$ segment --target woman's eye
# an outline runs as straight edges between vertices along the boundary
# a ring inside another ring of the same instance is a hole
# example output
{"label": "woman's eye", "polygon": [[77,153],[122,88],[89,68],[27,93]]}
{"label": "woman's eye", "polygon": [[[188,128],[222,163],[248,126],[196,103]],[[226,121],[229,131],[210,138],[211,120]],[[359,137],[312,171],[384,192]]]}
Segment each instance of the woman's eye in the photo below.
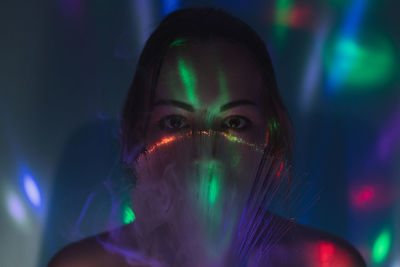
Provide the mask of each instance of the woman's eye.
{"label": "woman's eye", "polygon": [[251,121],[245,117],[241,116],[232,116],[227,118],[223,121],[223,125],[221,125],[225,128],[236,129],[244,129],[250,126],[251,125]]}
{"label": "woman's eye", "polygon": [[159,120],[159,125],[161,129],[168,130],[178,130],[183,129],[188,127],[188,125],[185,117],[178,115],[169,115]]}

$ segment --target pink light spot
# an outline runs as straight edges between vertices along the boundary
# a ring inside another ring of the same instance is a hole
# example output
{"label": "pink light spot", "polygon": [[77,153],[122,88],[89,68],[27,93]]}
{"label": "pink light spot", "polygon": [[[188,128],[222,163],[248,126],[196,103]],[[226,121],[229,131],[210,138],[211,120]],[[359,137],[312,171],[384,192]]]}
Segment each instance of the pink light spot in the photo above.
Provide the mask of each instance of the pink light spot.
{"label": "pink light spot", "polygon": [[355,191],[353,195],[353,205],[359,208],[365,207],[367,205],[373,201],[375,197],[375,188],[369,185],[366,185]]}
{"label": "pink light spot", "polygon": [[318,246],[318,250],[320,265],[322,267],[322,266],[326,266],[325,264],[329,263],[333,258],[335,251],[335,247],[332,243],[328,242],[320,242]]}

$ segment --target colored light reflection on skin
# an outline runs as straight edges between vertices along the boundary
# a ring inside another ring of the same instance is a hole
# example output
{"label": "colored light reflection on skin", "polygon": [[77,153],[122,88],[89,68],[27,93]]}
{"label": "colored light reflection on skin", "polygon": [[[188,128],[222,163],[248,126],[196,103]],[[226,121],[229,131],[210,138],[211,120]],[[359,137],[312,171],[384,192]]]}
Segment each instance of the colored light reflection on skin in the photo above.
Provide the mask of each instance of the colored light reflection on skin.
{"label": "colored light reflection on skin", "polygon": [[25,208],[20,198],[13,192],[8,192],[6,199],[7,207],[9,213],[12,218],[18,223],[22,224],[26,222],[27,215],[26,212]]}
{"label": "colored light reflection on skin", "polygon": [[199,178],[198,183],[194,183],[194,192],[198,192],[198,207],[201,212],[203,221],[204,219],[208,226],[207,232],[212,239],[216,238],[215,233],[220,227],[223,211],[223,205],[217,201],[219,198],[221,193],[221,182],[223,175],[221,166],[218,161],[212,160],[202,160],[196,163],[199,173]]}
{"label": "colored light reflection on skin", "polygon": [[382,263],[387,257],[388,256],[391,245],[391,234],[389,230],[388,229],[384,229],[379,235],[374,243],[372,250],[372,259],[373,263],[378,264]]}
{"label": "colored light reflection on skin", "polygon": [[210,180],[209,191],[208,196],[209,194],[209,202],[212,206],[214,204],[216,200],[220,190],[219,189],[219,185],[220,173],[218,169],[217,168],[218,166],[214,163],[216,162],[211,162],[209,165],[208,172],[208,176],[211,177]]}
{"label": "colored light reflection on skin", "polygon": [[218,81],[220,94],[219,101],[218,99],[217,103],[225,103],[229,101],[229,95],[228,84],[226,76],[224,72],[221,67],[218,67],[217,71],[218,77]]}
{"label": "colored light reflection on skin", "polygon": [[128,224],[133,222],[135,219],[136,218],[134,213],[132,209],[127,205],[124,205],[122,209],[122,221],[124,224]]}
{"label": "colored light reflection on skin", "polygon": [[327,266],[329,266],[329,263],[332,259],[334,255],[335,251],[335,247],[332,243],[328,242],[320,242],[318,248],[319,249],[318,256],[319,254],[320,267]]}
{"label": "colored light reflection on skin", "polygon": [[305,255],[308,264],[303,266],[323,267],[350,266],[356,266],[352,259],[349,253],[344,249],[338,245],[329,241],[323,241],[313,242],[309,245],[306,245],[306,249],[307,253]]}
{"label": "colored light reflection on skin", "polygon": [[198,104],[197,98],[195,92],[197,84],[197,79],[192,67],[189,65],[187,61],[180,57],[178,60],[178,66],[179,72],[181,79],[186,91],[187,96],[190,102],[197,108]]}
{"label": "colored light reflection on skin", "polygon": [[29,200],[35,207],[39,207],[41,204],[41,196],[39,188],[37,184],[34,180],[31,175],[27,174],[25,174],[23,178],[23,184],[26,195]]}

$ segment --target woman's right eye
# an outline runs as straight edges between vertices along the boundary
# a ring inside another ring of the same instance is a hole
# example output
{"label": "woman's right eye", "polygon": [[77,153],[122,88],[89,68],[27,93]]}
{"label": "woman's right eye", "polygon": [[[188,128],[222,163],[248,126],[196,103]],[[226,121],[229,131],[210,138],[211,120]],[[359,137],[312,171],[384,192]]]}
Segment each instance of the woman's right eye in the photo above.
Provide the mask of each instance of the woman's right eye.
{"label": "woman's right eye", "polygon": [[169,130],[171,131],[184,129],[189,127],[189,125],[188,125],[185,117],[178,115],[168,115],[159,120],[158,125],[159,123],[160,128],[164,130]]}

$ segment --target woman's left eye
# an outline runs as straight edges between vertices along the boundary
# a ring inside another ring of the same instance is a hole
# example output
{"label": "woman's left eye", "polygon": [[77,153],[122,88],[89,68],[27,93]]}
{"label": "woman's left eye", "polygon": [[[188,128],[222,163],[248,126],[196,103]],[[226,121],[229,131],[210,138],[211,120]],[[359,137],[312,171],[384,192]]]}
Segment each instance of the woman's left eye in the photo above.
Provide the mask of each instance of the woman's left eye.
{"label": "woman's left eye", "polygon": [[185,117],[178,115],[169,115],[164,117],[160,120],[158,122],[159,127],[164,130],[173,131],[184,129],[189,127],[189,126]]}
{"label": "woman's left eye", "polygon": [[231,116],[227,118],[226,118],[222,123],[223,128],[238,129],[238,130],[247,128],[248,127],[251,125],[251,121],[247,118],[242,116]]}

